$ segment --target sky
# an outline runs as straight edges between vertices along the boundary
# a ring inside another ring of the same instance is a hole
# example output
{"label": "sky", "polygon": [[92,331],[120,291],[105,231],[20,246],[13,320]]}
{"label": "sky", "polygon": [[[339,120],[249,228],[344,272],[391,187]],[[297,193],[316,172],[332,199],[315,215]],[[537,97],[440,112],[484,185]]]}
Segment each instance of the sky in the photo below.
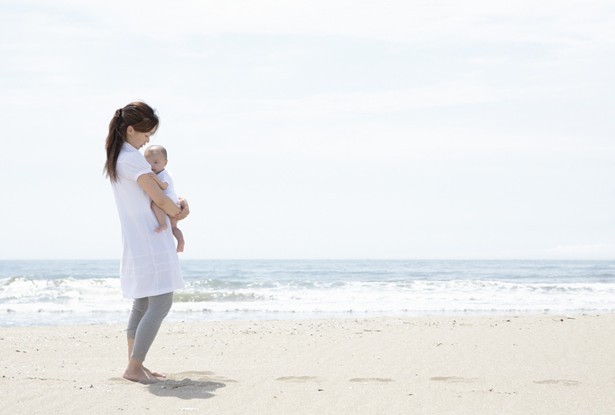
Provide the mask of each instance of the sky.
{"label": "sky", "polygon": [[0,168],[4,191],[1,205],[0,259],[116,259],[121,255],[121,231],[110,185],[103,175],[105,133],[115,110],[137,99],[156,107],[162,123],[151,143],[165,145],[177,191],[189,201],[191,215],[179,224],[186,239],[185,259],[615,259],[615,4],[611,1],[384,0],[236,1],[0,0],[0,112],[2,153]]}

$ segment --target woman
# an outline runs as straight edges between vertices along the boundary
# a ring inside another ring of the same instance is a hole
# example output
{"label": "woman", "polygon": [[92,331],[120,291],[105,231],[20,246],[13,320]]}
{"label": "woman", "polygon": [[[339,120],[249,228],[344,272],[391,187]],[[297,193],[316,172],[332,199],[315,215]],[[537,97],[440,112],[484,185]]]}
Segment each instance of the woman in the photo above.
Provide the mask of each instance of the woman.
{"label": "woman", "polygon": [[165,231],[157,233],[158,222],[151,208],[151,201],[177,220],[187,217],[189,210],[186,200],[180,200],[180,207],[164,195],[152,176],[151,166],[138,150],[146,144],[158,128],[159,120],[153,109],[143,102],[135,102],[117,110],[109,125],[109,131],[106,141],[107,160],[104,169],[111,182],[122,228],[123,254],[120,269],[121,286],[124,297],[134,299],[127,330],[129,363],[123,377],[129,380],[144,383],[153,383],[165,377],[142,366],[143,361],[158,331],[172,304],[173,291],[184,286],[177,254],[170,226]]}

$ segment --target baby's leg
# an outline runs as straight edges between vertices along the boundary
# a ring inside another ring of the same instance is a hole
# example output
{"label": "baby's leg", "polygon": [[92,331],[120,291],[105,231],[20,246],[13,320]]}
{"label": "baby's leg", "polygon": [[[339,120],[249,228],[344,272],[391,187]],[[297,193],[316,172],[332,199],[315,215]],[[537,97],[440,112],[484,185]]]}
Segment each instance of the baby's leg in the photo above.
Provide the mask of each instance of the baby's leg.
{"label": "baby's leg", "polygon": [[167,216],[165,212],[153,202],[152,201],[151,206],[151,207],[155,215],[159,225],[155,230],[155,232],[161,232],[168,228],[166,227],[168,226],[166,220]]}
{"label": "baby's leg", "polygon": [[172,232],[177,241],[177,252],[183,252],[185,244],[183,234],[181,230],[177,227],[177,222],[179,221],[171,219]]}

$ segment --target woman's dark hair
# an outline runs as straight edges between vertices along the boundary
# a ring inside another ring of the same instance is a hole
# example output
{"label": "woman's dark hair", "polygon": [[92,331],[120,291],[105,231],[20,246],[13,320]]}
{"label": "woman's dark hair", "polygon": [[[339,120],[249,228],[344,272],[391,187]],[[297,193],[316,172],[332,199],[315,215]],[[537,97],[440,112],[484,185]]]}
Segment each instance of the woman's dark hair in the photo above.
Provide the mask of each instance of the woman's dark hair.
{"label": "woman's dark hair", "polygon": [[109,177],[112,182],[116,182],[118,178],[116,167],[118,158],[123,144],[126,140],[126,131],[128,126],[132,126],[137,132],[148,132],[154,130],[159,125],[159,120],[153,108],[143,102],[133,102],[120,109],[117,110],[109,124],[109,131],[107,136],[105,145],[107,158],[104,168],[104,173]]}

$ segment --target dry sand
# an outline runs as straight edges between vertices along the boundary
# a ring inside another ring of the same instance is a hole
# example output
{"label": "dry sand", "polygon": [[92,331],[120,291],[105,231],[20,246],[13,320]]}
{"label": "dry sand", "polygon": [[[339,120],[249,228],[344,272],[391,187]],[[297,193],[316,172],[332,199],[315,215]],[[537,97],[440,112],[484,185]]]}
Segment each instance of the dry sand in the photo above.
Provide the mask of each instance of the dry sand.
{"label": "dry sand", "polygon": [[174,414],[195,413],[228,414],[535,414],[562,414],[615,415],[615,316],[543,316],[339,319],[333,320],[164,323],[145,365],[168,374],[168,380],[154,385],[135,384],[120,378],[126,362],[126,349],[123,325],[0,328],[1,413],[13,414]]}

